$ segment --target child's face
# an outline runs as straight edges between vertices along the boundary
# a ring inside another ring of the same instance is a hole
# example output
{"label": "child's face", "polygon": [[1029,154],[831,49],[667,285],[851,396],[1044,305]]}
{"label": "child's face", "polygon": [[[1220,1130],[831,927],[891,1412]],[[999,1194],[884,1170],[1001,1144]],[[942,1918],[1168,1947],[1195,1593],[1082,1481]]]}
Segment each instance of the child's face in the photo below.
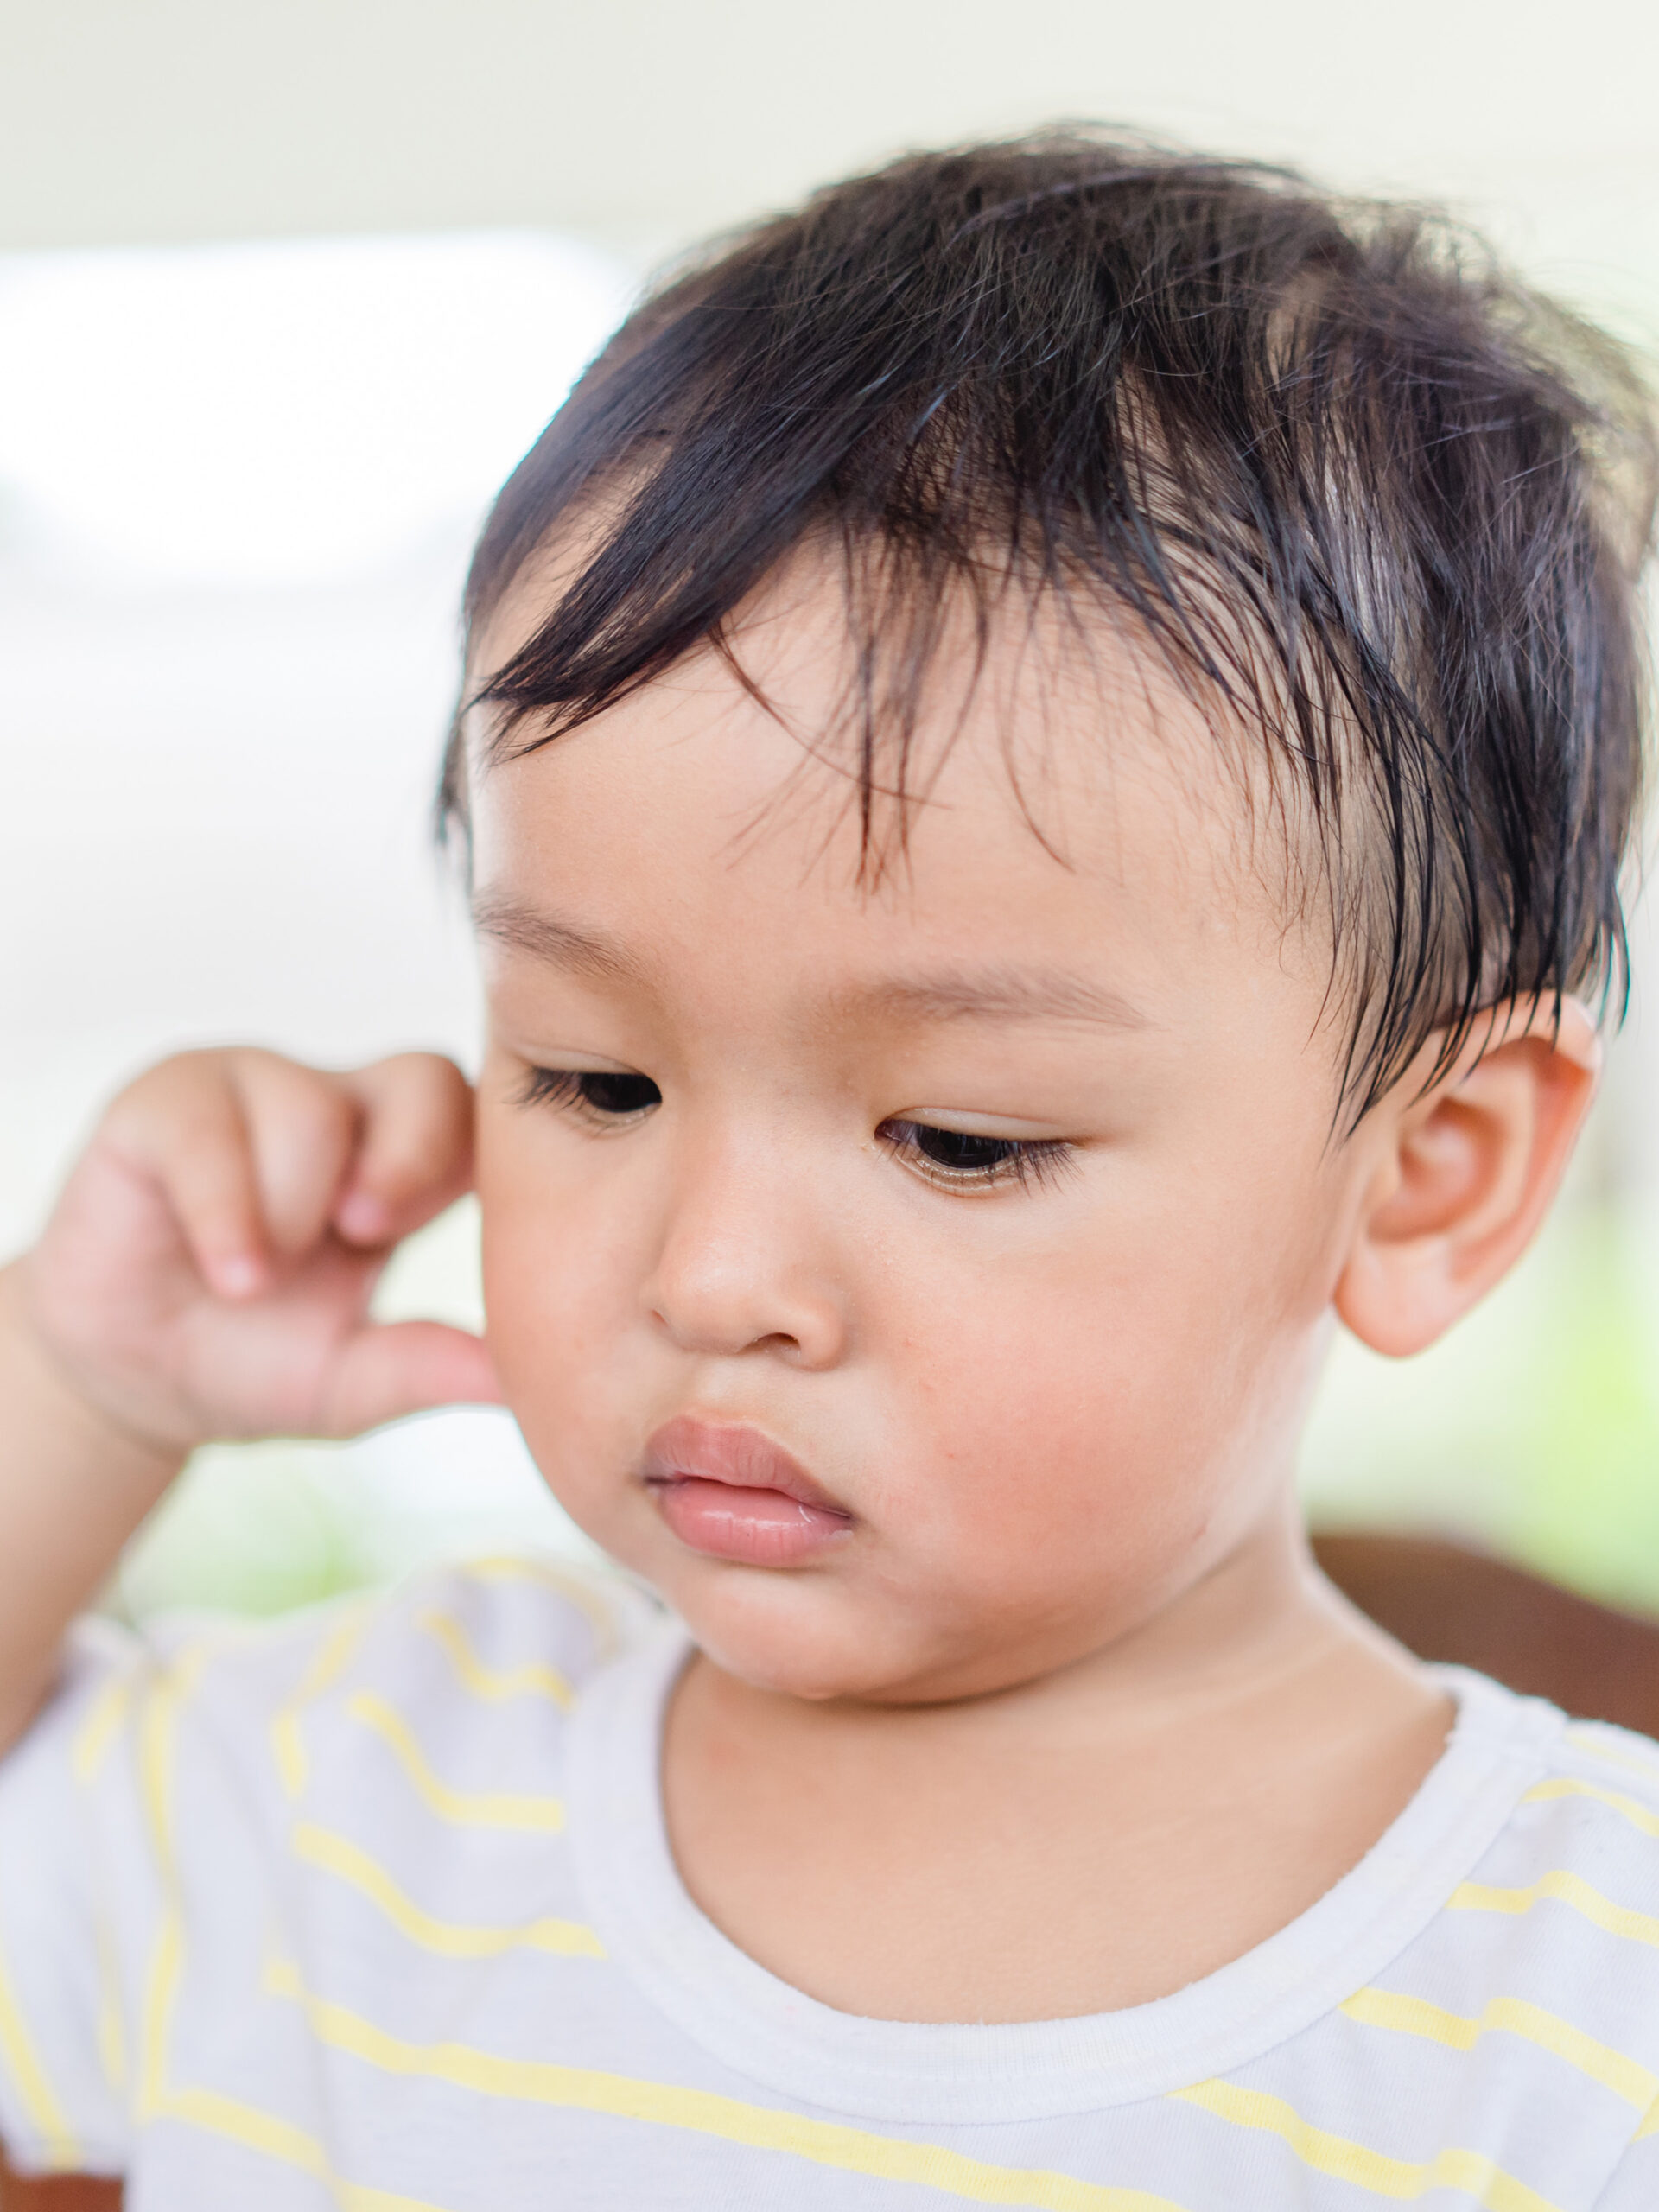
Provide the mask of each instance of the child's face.
{"label": "child's face", "polygon": [[[491,1009],[479,1135],[490,1341],[508,1399],[558,1498],[601,1546],[663,1592],[711,1655],[747,1680],[810,1696],[941,1697],[1024,1681],[1122,1637],[1286,1512],[1294,1446],[1357,1198],[1352,1148],[1329,1141],[1336,1093],[1326,950],[1284,928],[1277,898],[1248,863],[1244,799],[1196,711],[1102,629],[1090,665],[1057,626],[1045,645],[1002,640],[953,745],[921,747],[938,777],[912,823],[907,857],[873,891],[859,887],[857,812],[844,768],[812,760],[711,652],[682,665],[582,731],[473,778],[477,876]],[[807,577],[768,594],[736,640],[745,665],[804,734],[831,725],[848,675],[837,590]],[[494,626],[488,658],[505,655],[540,613],[523,590]],[[527,1090],[536,1068],[589,1074],[537,1101]],[[1011,786],[1003,746],[1015,741],[1029,821]],[[942,681],[938,729],[954,722],[957,701]]]}

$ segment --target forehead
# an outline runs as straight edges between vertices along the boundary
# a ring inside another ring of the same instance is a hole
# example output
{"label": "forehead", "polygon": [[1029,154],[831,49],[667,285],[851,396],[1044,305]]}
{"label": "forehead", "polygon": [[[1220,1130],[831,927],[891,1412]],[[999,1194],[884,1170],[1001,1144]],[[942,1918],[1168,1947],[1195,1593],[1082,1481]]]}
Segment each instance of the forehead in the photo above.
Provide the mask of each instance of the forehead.
{"label": "forehead", "polygon": [[[707,645],[586,725],[535,750],[532,728],[493,755],[488,719],[475,713],[468,731],[475,876],[482,899],[559,899],[640,912],[675,902],[682,927],[779,927],[868,937],[872,930],[1071,949],[1136,935],[1174,960],[1180,946],[1230,937],[1251,960],[1284,961],[1283,898],[1256,850],[1261,817],[1245,738],[1183,690],[1163,659],[1123,621],[1058,600],[1006,591],[982,625],[966,594],[942,611],[940,635],[913,713],[901,695],[902,658],[861,671],[843,576],[823,557],[802,554],[742,607],[721,648]],[[555,559],[521,576],[480,641],[474,686],[533,632],[570,569]]]}

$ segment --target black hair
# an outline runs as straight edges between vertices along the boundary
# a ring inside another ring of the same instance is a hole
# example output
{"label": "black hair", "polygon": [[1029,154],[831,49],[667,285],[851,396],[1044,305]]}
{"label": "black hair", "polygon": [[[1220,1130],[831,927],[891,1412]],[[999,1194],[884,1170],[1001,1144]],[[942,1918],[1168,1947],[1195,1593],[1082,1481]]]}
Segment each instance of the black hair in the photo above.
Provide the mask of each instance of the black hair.
{"label": "black hair", "polygon": [[[731,614],[794,549],[817,537],[843,550],[856,646],[852,765],[868,860],[878,797],[904,799],[918,702],[950,600],[966,589],[984,639],[996,578],[1127,612],[1192,691],[1244,710],[1264,738],[1273,786],[1311,829],[1350,1020],[1342,1092],[1360,1116],[1443,1027],[1442,1066],[1502,1001],[1626,991],[1619,884],[1641,785],[1644,677],[1637,574],[1651,541],[1656,457],[1651,408],[1639,373],[1614,342],[1511,279],[1478,242],[1422,210],[1331,200],[1292,172],[1185,154],[1083,129],[906,159],[828,190],[677,270],[626,321],[500,493],[475,551],[465,608],[474,637],[531,556],[577,522],[582,557],[535,633],[481,687],[496,753],[538,747],[603,711],[704,642],[725,651]],[[466,766],[457,728],[446,764],[440,816],[465,823]]]}

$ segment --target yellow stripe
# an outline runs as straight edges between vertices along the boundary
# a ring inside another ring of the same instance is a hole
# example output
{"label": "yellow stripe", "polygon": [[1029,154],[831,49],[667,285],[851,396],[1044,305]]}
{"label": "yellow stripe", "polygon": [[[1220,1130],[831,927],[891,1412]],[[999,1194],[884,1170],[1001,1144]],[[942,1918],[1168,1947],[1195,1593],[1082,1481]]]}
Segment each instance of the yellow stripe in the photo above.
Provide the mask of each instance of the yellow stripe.
{"label": "yellow stripe", "polygon": [[1655,1747],[1651,1756],[1643,1756],[1607,1745],[1582,1726],[1568,1726],[1563,1732],[1564,1739],[1594,1757],[1617,1766],[1642,1774],[1653,1782],[1659,1783],[1659,1746]]}
{"label": "yellow stripe", "polygon": [[417,1742],[402,1717],[379,1696],[365,1692],[353,1695],[346,1708],[354,1718],[374,1731],[391,1749],[424,1803],[451,1824],[558,1833],[564,1825],[563,1806],[558,1798],[499,1793],[463,1793],[451,1789],[434,1774]]}
{"label": "yellow stripe", "polygon": [[93,1700],[75,1736],[72,1751],[72,1770],[77,1782],[85,1787],[95,1782],[109,1748],[127,1715],[132,1701],[134,1684],[132,1674],[123,1671],[107,1683]]}
{"label": "yellow stripe", "polygon": [[928,2187],[969,2202],[1032,2208],[1032,2212],[1181,2212],[1170,2200],[1136,2190],[1088,2183],[1056,2172],[995,2166],[933,2145],[900,2140],[696,2090],[539,2061],[504,2059],[455,2044],[414,2044],[391,2036],[345,2008],[307,1993],[294,1966],[276,1961],[268,1969],[267,1986],[302,2003],[318,2040],[396,2076],[438,2081],[477,2094],[669,2126],[868,2177]]}
{"label": "yellow stripe", "polygon": [[293,2124],[204,2088],[170,2088],[166,2079],[172,2016],[184,1964],[184,1928],[172,1828],[177,1716],[209,1656],[206,1644],[196,1647],[152,1682],[140,1724],[140,1777],[145,1815],[166,1903],[152,1955],[143,2023],[143,2060],[137,2110],[142,2120],[166,2119],[214,2133],[311,2174],[327,2186],[341,2212],[447,2212],[443,2206],[341,2181],[333,2171],[320,2142]]}
{"label": "yellow stripe", "polygon": [[157,1671],[149,1685],[139,1723],[139,1769],[142,1799],[164,1902],[162,1919],[152,1950],[141,2024],[141,2064],[138,2107],[141,2114],[153,2108],[162,2093],[172,2018],[182,1966],[183,1928],[171,1828],[171,1805],[178,1709],[206,1662],[206,1647],[199,1647],[167,1671]]}
{"label": "yellow stripe", "polygon": [[1432,2161],[1419,2163],[1398,2159],[1308,2124],[1282,2099],[1214,2080],[1173,2094],[1232,2124],[1274,2134],[1311,2170],[1399,2202],[1417,2199],[1433,2188],[1458,2188],[1473,2197],[1488,2212],[1558,2212],[1547,2200],[1503,2171],[1485,2154],[1455,2147],[1443,2148]]}
{"label": "yellow stripe", "polygon": [[373,1607],[370,1601],[359,1601],[349,1608],[318,1647],[303,1676],[271,1723],[272,1748],[284,1789],[290,1799],[298,1799],[308,1782],[308,1762],[302,1725],[302,1711],[336,1681],[350,1661],[372,1617]]}
{"label": "yellow stripe", "polygon": [[601,1658],[613,1654],[619,1645],[617,1611],[596,1581],[545,1560],[524,1556],[507,1555],[468,1560],[463,1571],[469,1578],[480,1580],[528,1582],[554,1592],[576,1606],[595,1632],[595,1655]]}
{"label": "yellow stripe", "polygon": [[40,2136],[49,2164],[57,2171],[75,2171],[82,2163],[79,2145],[54,2092],[24,2017],[7,1967],[4,1952],[0,1949],[0,2055],[18,2090],[22,2107]]}
{"label": "yellow stripe", "polygon": [[[107,1682],[92,1702],[74,1737],[71,1755],[71,1769],[78,1783],[88,1789],[96,1783],[110,1749],[131,1711],[136,1688],[135,1671],[124,1669]],[[99,1993],[96,2037],[101,2066],[109,2085],[118,2093],[125,2091],[128,2081],[128,2064],[119,1978],[114,1943],[107,1917],[99,1911],[94,1923]]]}
{"label": "yellow stripe", "polygon": [[1573,1777],[1552,1777],[1538,1783],[1525,1792],[1521,1802],[1541,1802],[1581,1796],[1609,1806],[1649,1837],[1659,1837],[1659,1815],[1628,1796]]}
{"label": "yellow stripe", "polygon": [[1554,2014],[1525,2000],[1498,1997],[1488,2003],[1478,2018],[1458,2015],[1414,1996],[1370,1988],[1362,1990],[1339,2007],[1347,2017],[1361,2024],[1414,2035],[1462,2050],[1472,2050],[1485,2033],[1499,2031],[1513,2034],[1550,2053],[1645,2113],[1659,2094],[1659,2078],[1637,2061],[1602,2044]]}
{"label": "yellow stripe", "polygon": [[1636,2131],[1633,2140],[1640,2140],[1659,2133],[1659,2100],[1656,2101],[1645,2115],[1642,2123]]}
{"label": "yellow stripe", "polygon": [[428,2201],[342,2182],[332,2170],[321,2145],[306,2132],[281,2119],[207,2089],[196,2088],[167,2093],[157,2107],[158,2115],[220,2137],[314,2176],[329,2189],[342,2212],[445,2212]]}
{"label": "yellow stripe", "polygon": [[1524,1914],[1542,1900],[1550,1900],[1566,1904],[1608,1934],[1659,1948],[1659,1919],[1617,1904],[1572,1872],[1552,1869],[1526,1888],[1507,1888],[1466,1883],[1460,1885],[1446,1902],[1448,1910],[1484,1910],[1515,1915]]}
{"label": "yellow stripe", "polygon": [[481,1662],[472,1646],[461,1624],[451,1617],[435,1611],[421,1617],[420,1625],[436,1638],[446,1651],[461,1683],[478,1697],[496,1702],[525,1695],[543,1695],[567,1712],[575,1702],[570,1683],[558,1670],[544,1663],[529,1662],[510,1669],[493,1669]]}
{"label": "yellow stripe", "polygon": [[122,2000],[117,1952],[107,1917],[101,1910],[96,1915],[95,1928],[99,1989],[97,2037],[100,2062],[108,2084],[119,2094],[127,2090],[129,2074]]}
{"label": "yellow stripe", "polygon": [[[71,1751],[71,1770],[79,1785],[87,1789],[96,1783],[110,1750],[132,1711],[137,1681],[137,1671],[130,1669],[116,1674],[96,1695],[75,1734]],[[128,2062],[119,1978],[114,1944],[107,1917],[99,1912],[94,1924],[99,1993],[96,2037],[101,2067],[111,2088],[123,2093],[128,2084]]]}
{"label": "yellow stripe", "polygon": [[163,2094],[173,2012],[182,1968],[183,1947],[181,1929],[176,1910],[168,1909],[151,1950],[140,2031],[143,2059],[137,2111],[143,2118],[159,2108]]}
{"label": "yellow stripe", "polygon": [[322,2178],[327,2173],[327,2162],[321,2143],[296,2125],[211,2090],[197,2088],[168,2091],[158,2101],[155,2115],[202,2128]]}
{"label": "yellow stripe", "polygon": [[580,1923],[549,1917],[513,1927],[462,1925],[442,1922],[416,1905],[384,1868],[348,1839],[304,1822],[293,1831],[292,1847],[299,1858],[345,1880],[376,1905],[401,1933],[420,1947],[441,1956],[461,1959],[492,1958],[516,1949],[529,1948],[569,1956],[604,1957],[603,1948],[592,1930]]}

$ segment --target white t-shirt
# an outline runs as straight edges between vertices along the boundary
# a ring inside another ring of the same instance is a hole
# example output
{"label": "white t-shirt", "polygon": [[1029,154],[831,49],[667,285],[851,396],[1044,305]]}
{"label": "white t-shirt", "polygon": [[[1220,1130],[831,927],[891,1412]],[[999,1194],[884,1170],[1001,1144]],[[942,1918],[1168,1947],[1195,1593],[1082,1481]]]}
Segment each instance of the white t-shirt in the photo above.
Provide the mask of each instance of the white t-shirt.
{"label": "white t-shirt", "polygon": [[856,2019],[798,1994],[736,1950],[690,1904],[666,1848],[658,1781],[660,1712],[687,1648],[683,1631],[620,1586],[588,1586],[535,1562],[495,1562],[255,1631],[216,1628],[141,1641],[97,1625],[78,1633],[64,1689],[0,1770],[0,2133],[20,2166],[125,2172],[130,2212],[651,2212],[778,2205],[793,2212],[918,2212],[957,2202],[1095,2212],[1345,2212],[1389,2201],[1516,2212],[1653,2212],[1659,2204],[1659,1746],[1448,1672],[1460,1717],[1443,1758],[1374,1851],[1307,1913],[1243,1958],[1166,1999],[1120,2012],[1035,2024],[938,2026]]}

